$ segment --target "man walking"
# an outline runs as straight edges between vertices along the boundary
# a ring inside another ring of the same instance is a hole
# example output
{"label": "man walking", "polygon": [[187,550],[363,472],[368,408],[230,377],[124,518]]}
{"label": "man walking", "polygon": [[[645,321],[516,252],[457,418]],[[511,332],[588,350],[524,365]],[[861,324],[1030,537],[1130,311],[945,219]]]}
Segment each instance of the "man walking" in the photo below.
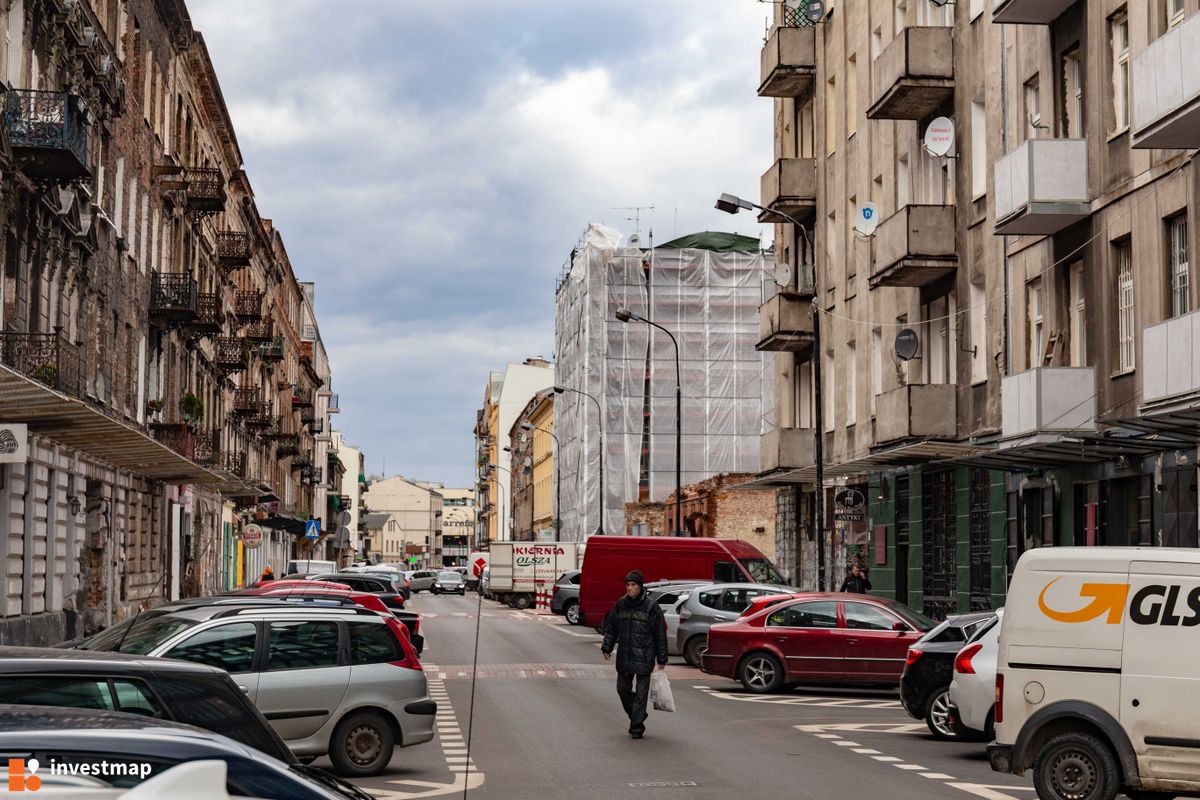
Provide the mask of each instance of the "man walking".
{"label": "man walking", "polygon": [[644,734],[651,675],[656,663],[659,670],[665,669],[668,658],[665,621],[662,610],[644,594],[644,575],[637,569],[627,575],[625,583],[626,592],[605,618],[602,652],[606,661],[611,658],[614,647],[618,648],[616,665],[618,694],[630,721],[629,734],[635,739],[642,739]]}
{"label": "man walking", "polygon": [[852,573],[846,577],[840,589],[841,592],[858,593],[865,594],[871,592],[872,586],[865,572],[860,564],[856,562],[852,566]]}

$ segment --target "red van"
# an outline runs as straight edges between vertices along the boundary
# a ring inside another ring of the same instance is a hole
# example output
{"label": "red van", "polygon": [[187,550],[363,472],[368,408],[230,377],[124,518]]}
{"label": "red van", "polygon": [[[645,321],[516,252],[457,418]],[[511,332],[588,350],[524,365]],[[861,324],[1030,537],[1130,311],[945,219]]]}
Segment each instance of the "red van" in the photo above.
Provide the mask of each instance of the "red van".
{"label": "red van", "polygon": [[624,579],[631,570],[640,569],[647,581],[693,579],[717,582],[748,582],[784,585],[786,582],[772,563],[752,545],[743,540],[681,537],[643,537],[596,535],[587,539],[580,588],[580,604],[586,625],[596,627],[602,625],[605,616],[625,591]]}

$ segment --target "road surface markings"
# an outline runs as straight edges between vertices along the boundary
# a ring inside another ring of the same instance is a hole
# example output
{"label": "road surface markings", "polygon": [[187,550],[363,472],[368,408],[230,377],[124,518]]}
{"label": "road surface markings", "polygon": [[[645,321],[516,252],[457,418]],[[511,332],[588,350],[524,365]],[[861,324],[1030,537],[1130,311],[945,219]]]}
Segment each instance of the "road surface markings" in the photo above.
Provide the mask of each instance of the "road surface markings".
{"label": "road surface markings", "polygon": [[[785,705],[865,709],[896,710],[902,708],[898,701],[883,699],[848,698],[821,696],[765,695],[758,695],[722,690],[706,685],[694,685],[693,688],[719,699],[779,705]],[[918,729],[925,725],[917,725]]]}
{"label": "road surface markings", "polygon": [[940,772],[932,771],[921,765],[907,762],[898,757],[880,754],[878,750],[861,747],[858,743],[845,739],[839,734],[830,731],[861,734],[891,733],[912,734],[927,727],[923,724],[836,723],[832,724],[814,724],[793,726],[798,730],[838,746],[850,748],[852,752],[867,756],[871,759],[946,785],[988,800],[1029,800],[1006,792],[1032,792],[1033,787],[1019,786],[976,784],[961,782],[954,776]]}

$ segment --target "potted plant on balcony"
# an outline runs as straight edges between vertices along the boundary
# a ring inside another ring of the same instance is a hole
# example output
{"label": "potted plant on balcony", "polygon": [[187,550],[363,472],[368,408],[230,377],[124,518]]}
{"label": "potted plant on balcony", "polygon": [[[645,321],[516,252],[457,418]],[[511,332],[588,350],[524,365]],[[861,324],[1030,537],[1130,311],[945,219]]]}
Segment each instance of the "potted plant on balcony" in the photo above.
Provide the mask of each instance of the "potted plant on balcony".
{"label": "potted plant on balcony", "polygon": [[36,380],[50,387],[57,387],[58,381],[58,369],[56,365],[48,363],[44,363],[37,366],[32,372],[32,377]]}
{"label": "potted plant on balcony", "polygon": [[155,399],[149,399],[146,403],[146,412],[148,416],[155,417],[161,413],[165,406],[165,401],[160,398]]}
{"label": "potted plant on balcony", "polygon": [[185,423],[194,423],[199,421],[203,418],[204,409],[203,402],[193,393],[189,391],[182,396],[179,402],[179,410]]}

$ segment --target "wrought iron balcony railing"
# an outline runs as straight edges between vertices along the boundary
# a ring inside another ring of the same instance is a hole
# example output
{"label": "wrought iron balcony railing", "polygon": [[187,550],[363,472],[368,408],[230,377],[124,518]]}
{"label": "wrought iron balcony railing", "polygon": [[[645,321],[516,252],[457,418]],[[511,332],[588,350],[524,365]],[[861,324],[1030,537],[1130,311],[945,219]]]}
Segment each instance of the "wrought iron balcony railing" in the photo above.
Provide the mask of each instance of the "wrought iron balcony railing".
{"label": "wrought iron balcony railing", "polygon": [[197,282],[188,274],[156,273],[152,275],[151,287],[150,314],[152,318],[170,323],[186,323],[194,321],[197,317],[198,305]]}
{"label": "wrought iron balcony railing", "polygon": [[221,294],[216,293],[198,293],[197,298],[197,310],[195,319],[188,323],[188,327],[200,334],[208,334],[219,333],[224,325],[225,318]]}
{"label": "wrought iron balcony railing", "polygon": [[258,354],[261,359],[266,362],[276,363],[281,362],[284,358],[284,341],[282,337],[275,337],[268,343],[261,344],[258,349]]}
{"label": "wrought iron balcony railing", "polygon": [[218,213],[225,209],[226,193],[225,183],[219,169],[194,167],[183,170],[182,180],[186,184],[185,193],[188,207],[195,212],[202,214]]}
{"label": "wrought iron balcony railing", "polygon": [[313,461],[311,454],[300,454],[292,459],[291,464],[291,470],[297,470],[312,469]]}
{"label": "wrought iron balcony railing", "polygon": [[809,15],[809,7],[813,4],[812,0],[800,0],[793,8],[792,3],[785,3],[783,7],[783,20],[782,24],[787,27],[814,27],[819,19],[814,21]]}
{"label": "wrought iron balcony railing", "polygon": [[168,447],[189,459],[194,459],[196,454],[196,441],[191,427],[185,423],[165,423],[150,425],[151,432],[155,440]]}
{"label": "wrought iron balcony railing", "polygon": [[236,231],[219,231],[216,235],[216,248],[218,258],[223,267],[231,270],[249,265],[251,260],[251,242],[249,234]]}
{"label": "wrought iron balcony railing", "polygon": [[248,325],[242,332],[242,337],[249,342],[256,344],[266,344],[270,343],[274,340],[273,323],[269,320],[261,320]]}
{"label": "wrought iron balcony railing", "polygon": [[22,170],[32,178],[59,181],[67,181],[90,177],[88,165],[88,117],[78,96],[56,92],[25,90],[10,90],[4,96],[4,118],[12,148],[20,160]]}
{"label": "wrought iron balcony railing", "polygon": [[[314,419],[308,422],[308,429],[310,434],[317,435],[324,433],[324,427],[323,420]],[[302,412],[301,416],[303,420],[306,412]]]}
{"label": "wrought iron balcony railing", "polygon": [[245,478],[246,474],[246,462],[247,460],[245,452],[226,452],[220,461],[224,470],[240,478]]}
{"label": "wrought iron balcony railing", "polygon": [[281,434],[276,441],[276,459],[282,459],[300,454],[300,441],[299,434]]}
{"label": "wrought iron balcony railing", "polygon": [[278,424],[278,418],[274,417],[269,414],[269,404],[265,402],[261,402],[257,404],[255,412],[245,417],[244,423],[248,430],[263,431],[269,430]]}
{"label": "wrought iron balcony railing", "polygon": [[239,321],[246,323],[258,322],[262,320],[262,294],[257,291],[238,290],[236,294],[234,303],[235,313]]}
{"label": "wrought iron balcony railing", "polygon": [[313,408],[315,400],[313,390],[305,389],[298,389],[293,394],[292,403],[293,409],[298,410],[302,409]]}
{"label": "wrought iron balcony railing", "polygon": [[214,361],[217,367],[228,374],[246,370],[247,353],[245,343],[240,337],[217,337],[214,342]]}
{"label": "wrought iron balcony railing", "polygon": [[331,414],[340,413],[340,399],[338,393],[334,393],[329,396],[328,411]]}
{"label": "wrought iron balcony railing", "polygon": [[233,407],[235,415],[246,416],[256,415],[262,412],[262,408],[265,404],[260,399],[260,389],[255,387],[235,389]]}
{"label": "wrought iron balcony railing", "polygon": [[221,429],[202,429],[194,433],[194,460],[203,465],[215,465],[221,460]]}
{"label": "wrought iron balcony railing", "polygon": [[71,344],[61,332],[39,333],[6,332],[0,335],[0,361],[15,371],[49,387],[74,397],[82,395],[82,360],[78,346]]}

